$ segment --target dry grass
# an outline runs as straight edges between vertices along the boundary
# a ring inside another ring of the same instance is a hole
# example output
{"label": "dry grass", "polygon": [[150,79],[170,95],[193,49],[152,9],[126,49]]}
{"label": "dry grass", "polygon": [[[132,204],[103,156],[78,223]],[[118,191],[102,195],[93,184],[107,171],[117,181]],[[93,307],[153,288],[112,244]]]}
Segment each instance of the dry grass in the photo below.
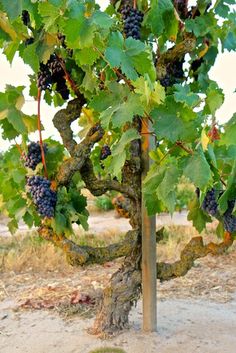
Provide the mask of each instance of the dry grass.
{"label": "dry grass", "polygon": [[[158,261],[165,261],[172,262],[178,260],[180,253],[186,244],[194,237],[199,236],[199,234],[196,229],[190,226],[177,226],[171,225],[173,226],[166,226],[164,233],[164,239],[158,243],[157,248],[157,255]],[[217,223],[209,224],[204,232],[200,234],[203,238],[204,243],[213,242],[218,243],[222,241],[222,239],[216,237],[216,229]],[[236,243],[227,251],[231,251],[236,248]]]}
{"label": "dry grass", "polygon": [[[72,267],[67,262],[63,252],[55,247],[50,243],[40,238],[35,232],[18,235],[18,237],[0,238],[0,272],[13,271],[17,273],[24,272],[33,272],[38,273],[56,271],[65,272],[72,271]],[[175,261],[179,258],[180,253],[186,243],[188,243],[193,236],[199,236],[198,232],[192,227],[188,226],[166,226],[164,238],[157,246],[157,255],[158,261],[166,261],[170,262]],[[112,230],[104,232],[104,234],[95,235],[87,233],[79,229],[72,239],[81,245],[86,245],[98,247],[107,245],[121,240],[123,236]],[[213,241],[217,242],[222,240],[216,238],[215,233],[215,225],[210,225],[202,235],[205,242]]]}
{"label": "dry grass", "polygon": [[105,347],[103,348],[99,348],[89,352],[90,353],[126,353],[123,349],[110,347]]}
{"label": "dry grass", "polygon": [[70,268],[61,250],[56,248],[51,244],[43,240],[36,235],[32,234],[26,236],[22,235],[12,238],[0,238],[0,271],[4,272],[8,271],[12,271],[17,273],[25,271],[30,272],[30,271],[37,272],[45,272],[57,270],[66,270]]}

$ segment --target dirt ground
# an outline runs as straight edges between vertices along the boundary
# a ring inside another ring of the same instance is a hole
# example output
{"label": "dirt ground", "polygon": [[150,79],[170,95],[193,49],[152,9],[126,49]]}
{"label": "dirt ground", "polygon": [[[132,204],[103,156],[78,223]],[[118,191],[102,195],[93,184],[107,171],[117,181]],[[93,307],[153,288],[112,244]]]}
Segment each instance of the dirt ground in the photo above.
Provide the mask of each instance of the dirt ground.
{"label": "dirt ground", "polygon": [[[114,271],[119,267],[121,260],[103,265],[77,269],[67,266],[57,266],[47,267],[47,271],[40,267],[30,268],[25,264],[19,271],[11,270],[0,272],[0,353],[88,353],[95,348],[106,347],[116,347],[123,348],[126,353],[236,353],[236,272],[235,268],[236,260],[236,251],[234,247],[229,253],[216,257],[208,257],[198,260],[185,277],[162,283],[157,282],[157,333],[142,333],[142,306],[141,299],[133,309],[130,318],[130,328],[116,337],[105,341],[88,334],[87,329],[92,326],[96,309],[96,301]],[[175,244],[167,255],[173,260],[179,250],[180,245]],[[163,259],[162,244],[158,256]],[[100,222],[104,222],[104,218],[100,215]],[[122,226],[126,228],[126,219]],[[190,229],[186,228],[186,235]],[[100,224],[97,218],[95,223]],[[113,224],[117,221],[113,219]]]}

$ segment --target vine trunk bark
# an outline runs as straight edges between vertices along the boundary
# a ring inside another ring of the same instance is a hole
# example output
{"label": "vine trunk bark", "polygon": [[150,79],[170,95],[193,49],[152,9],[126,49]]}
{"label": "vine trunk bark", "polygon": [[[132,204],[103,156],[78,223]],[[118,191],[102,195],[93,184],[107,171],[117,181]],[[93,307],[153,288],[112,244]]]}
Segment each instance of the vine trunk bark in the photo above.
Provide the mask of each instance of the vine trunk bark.
{"label": "vine trunk bark", "polygon": [[128,185],[136,193],[136,197],[130,200],[132,204],[130,218],[130,223],[133,229],[137,231],[137,237],[133,248],[130,254],[125,257],[123,265],[112,277],[109,286],[104,291],[99,312],[95,320],[94,326],[90,332],[103,336],[112,335],[128,326],[128,315],[133,305],[139,298],[141,291],[141,168],[141,148],[140,141],[136,140],[131,143],[130,151],[131,159],[126,162],[122,172],[122,182]]}

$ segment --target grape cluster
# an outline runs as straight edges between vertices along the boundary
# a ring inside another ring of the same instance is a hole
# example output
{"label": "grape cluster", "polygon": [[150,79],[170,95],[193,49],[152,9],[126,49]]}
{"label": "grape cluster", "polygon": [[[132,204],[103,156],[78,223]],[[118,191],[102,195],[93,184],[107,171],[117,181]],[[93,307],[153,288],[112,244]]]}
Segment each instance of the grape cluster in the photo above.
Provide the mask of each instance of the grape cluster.
{"label": "grape cluster", "polygon": [[64,71],[58,58],[55,54],[51,54],[50,58],[46,64],[41,63],[40,66],[40,70],[38,74],[38,79],[37,83],[38,87],[42,90],[50,89],[52,85],[52,84],[56,84],[56,91],[61,94],[62,98],[66,101],[69,97],[69,90],[66,84],[65,75]]}
{"label": "grape cluster", "polygon": [[202,206],[201,206],[204,211],[213,216],[216,216],[218,212],[218,207],[216,195],[216,191],[213,187],[211,190],[207,191],[207,192],[203,201]]}
{"label": "grape cluster", "polygon": [[100,156],[100,160],[105,160],[110,154],[111,156],[111,151],[109,146],[108,145],[104,145],[103,147],[102,145]]}
{"label": "grape cluster", "polygon": [[236,231],[236,215],[235,217],[232,213],[235,205],[235,200],[232,200],[228,202],[228,208],[225,213],[224,212],[223,219],[224,229],[229,232],[232,233]]}
{"label": "grape cluster", "polygon": [[52,83],[52,79],[50,70],[47,64],[40,63],[40,70],[38,73],[37,85],[41,90],[45,90],[50,88]]}
{"label": "grape cluster", "polygon": [[34,43],[34,38],[32,37],[28,38],[24,41],[25,46],[27,47],[29,45]]}
{"label": "grape cluster", "polygon": [[[25,161],[24,165],[27,167],[32,169],[35,170],[36,166],[42,161],[41,152],[41,148],[39,143],[31,142],[28,146],[28,151],[27,155],[24,155],[23,158]],[[47,147],[44,143],[43,147],[45,154],[47,150]]]}
{"label": "grape cluster", "polygon": [[37,208],[38,213],[43,217],[47,217],[50,218],[54,216],[56,203],[57,201],[57,195],[55,191],[51,190],[51,182],[45,178],[41,176],[33,176],[27,179],[27,184],[29,187],[31,196],[32,196],[33,201]]}
{"label": "grape cluster", "polygon": [[[217,200],[223,193],[222,189],[217,196],[217,191],[213,188],[207,192],[202,204],[202,209],[212,216],[218,216],[219,214],[218,209],[218,205]],[[235,204],[235,200],[230,200],[232,201],[228,201],[228,207],[226,211],[222,216],[224,228],[227,231],[231,233],[236,232],[236,217],[232,214]]]}
{"label": "grape cluster", "polygon": [[30,25],[30,16],[28,11],[27,10],[23,10],[22,12],[21,19],[24,25],[26,26]]}
{"label": "grape cluster", "polygon": [[177,60],[171,63],[166,67],[166,72],[167,70],[165,77],[160,80],[162,86],[167,87],[171,86],[176,83],[180,82],[184,77],[184,72],[183,67],[184,59],[180,59],[182,60]]}
{"label": "grape cluster", "polygon": [[64,75],[65,75],[64,71],[56,55],[52,54],[49,60],[48,66],[49,65],[51,72],[52,83],[56,83],[56,91],[61,94],[62,98],[66,101],[69,97],[69,92]]}
{"label": "grape cluster", "polygon": [[127,38],[128,37],[132,37],[135,39],[140,39],[140,33],[141,25],[144,16],[142,12],[136,9],[132,8],[129,4],[125,4],[122,8],[121,11],[122,17],[124,21],[124,32]]}

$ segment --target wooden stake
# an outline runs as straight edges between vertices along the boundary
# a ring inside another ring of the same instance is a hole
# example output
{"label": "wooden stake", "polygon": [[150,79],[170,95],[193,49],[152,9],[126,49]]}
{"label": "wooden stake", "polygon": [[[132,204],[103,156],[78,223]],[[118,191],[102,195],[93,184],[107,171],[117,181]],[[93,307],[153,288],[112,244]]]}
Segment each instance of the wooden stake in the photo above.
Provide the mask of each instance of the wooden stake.
{"label": "wooden stake", "polygon": [[[156,217],[154,216],[150,217],[148,216],[143,197],[142,198],[142,280],[143,302],[143,330],[149,332],[153,332],[157,330],[157,315],[156,276]],[[143,169],[142,180],[144,179],[149,169],[150,165],[149,151],[154,148],[155,141],[155,137],[147,132],[151,130],[151,123],[146,117],[144,122],[142,122],[142,157]]]}

